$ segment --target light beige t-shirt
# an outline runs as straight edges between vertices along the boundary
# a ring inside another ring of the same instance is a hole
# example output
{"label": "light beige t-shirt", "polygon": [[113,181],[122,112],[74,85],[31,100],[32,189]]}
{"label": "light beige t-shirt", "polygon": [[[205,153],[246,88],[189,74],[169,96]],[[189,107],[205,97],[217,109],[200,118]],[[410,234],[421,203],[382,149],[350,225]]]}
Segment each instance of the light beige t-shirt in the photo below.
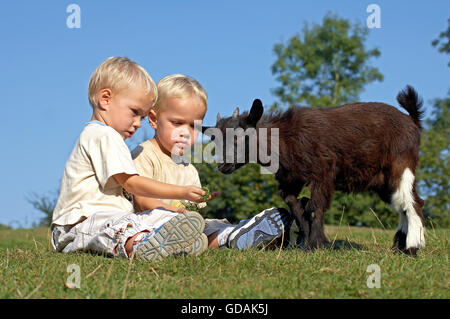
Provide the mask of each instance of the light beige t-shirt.
{"label": "light beige t-shirt", "polygon": [[[156,141],[154,140],[147,140],[136,147],[131,153],[135,166],[141,176],[152,178],[160,182],[182,186],[194,186],[201,187],[200,179],[196,168],[191,164],[185,162],[178,164],[169,156],[162,152],[156,144],[155,146]],[[168,205],[174,205],[174,203],[179,201],[168,199],[159,199],[164,203]]]}
{"label": "light beige t-shirt", "polygon": [[52,224],[63,225],[70,225],[78,223],[96,212],[106,211],[111,212],[134,212],[133,204],[124,197],[122,188],[112,176],[119,173],[138,174],[132,160],[130,152],[120,134],[112,128],[97,121],[92,121],[85,126],[70,156],[66,163],[61,182],[59,197],[53,213]]}

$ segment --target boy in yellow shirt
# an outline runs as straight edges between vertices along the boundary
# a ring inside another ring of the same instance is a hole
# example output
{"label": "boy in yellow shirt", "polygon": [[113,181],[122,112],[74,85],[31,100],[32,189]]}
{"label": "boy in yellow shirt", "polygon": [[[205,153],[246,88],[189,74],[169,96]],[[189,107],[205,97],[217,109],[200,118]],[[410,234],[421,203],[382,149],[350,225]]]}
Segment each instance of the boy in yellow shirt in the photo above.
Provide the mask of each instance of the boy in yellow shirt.
{"label": "boy in yellow shirt", "polygon": [[[207,109],[207,94],[203,87],[196,80],[181,74],[174,74],[161,79],[158,83],[158,100],[148,114],[148,119],[155,132],[154,138],[143,142],[132,151],[132,156],[136,167],[140,174],[165,183],[185,186],[190,185],[201,187],[198,172],[192,164],[181,161],[183,153],[188,151],[194,143],[199,133],[193,124],[202,122]],[[262,246],[282,236],[283,230],[289,228],[292,221],[289,213],[282,208],[273,207],[262,212],[248,220],[243,220],[237,225],[232,225],[227,220],[207,219],[204,232],[208,237],[209,247],[231,247],[241,249]],[[135,194],[134,199],[135,210],[140,211],[157,208],[162,208],[173,211],[186,212],[186,209],[180,208],[178,200],[143,197]],[[218,193],[213,193],[212,198],[216,197]]]}

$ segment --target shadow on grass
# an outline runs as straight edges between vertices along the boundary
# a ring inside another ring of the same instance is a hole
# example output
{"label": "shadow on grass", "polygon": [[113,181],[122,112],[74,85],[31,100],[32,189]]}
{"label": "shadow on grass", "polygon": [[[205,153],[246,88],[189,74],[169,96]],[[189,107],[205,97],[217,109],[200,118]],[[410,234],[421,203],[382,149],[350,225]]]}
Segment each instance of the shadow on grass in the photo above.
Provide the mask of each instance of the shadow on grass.
{"label": "shadow on grass", "polygon": [[362,245],[346,240],[335,240],[334,242],[330,242],[326,247],[327,249],[334,250],[362,250],[366,249],[366,247]]}
{"label": "shadow on grass", "polygon": [[[343,250],[363,250],[367,248],[364,246],[348,240],[330,240],[328,244],[325,245],[322,249],[327,249],[336,251]],[[291,248],[303,249],[303,243],[299,241],[299,232],[297,227],[293,226],[289,234],[289,240],[290,244],[287,246]]]}
{"label": "shadow on grass", "polygon": [[[318,249],[327,250],[339,251],[342,250],[365,250],[366,248],[365,246],[346,240],[335,240],[334,242],[330,242],[323,247]],[[304,248],[302,243],[297,243],[299,244],[292,244],[287,247],[289,249],[297,249],[307,251],[311,251],[309,250]]]}

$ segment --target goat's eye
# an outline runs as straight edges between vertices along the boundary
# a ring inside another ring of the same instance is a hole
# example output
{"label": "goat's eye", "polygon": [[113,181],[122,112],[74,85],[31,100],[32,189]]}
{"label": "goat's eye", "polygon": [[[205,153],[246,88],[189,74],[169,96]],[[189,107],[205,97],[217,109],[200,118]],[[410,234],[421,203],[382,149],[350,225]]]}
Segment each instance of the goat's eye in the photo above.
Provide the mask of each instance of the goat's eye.
{"label": "goat's eye", "polygon": [[214,141],[215,140],[215,136],[213,134],[210,138],[211,141]]}

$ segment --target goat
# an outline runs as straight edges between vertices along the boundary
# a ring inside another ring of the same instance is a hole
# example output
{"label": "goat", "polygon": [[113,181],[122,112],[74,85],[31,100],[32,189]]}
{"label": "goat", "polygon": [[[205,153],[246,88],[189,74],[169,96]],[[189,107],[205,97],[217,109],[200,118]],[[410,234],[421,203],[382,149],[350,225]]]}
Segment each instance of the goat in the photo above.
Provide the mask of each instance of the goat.
{"label": "goat", "polygon": [[[249,161],[250,138],[254,137],[258,146],[261,142],[257,134],[246,134],[245,139],[245,159],[239,163],[236,158],[243,156],[237,152],[237,139],[228,139],[226,134],[231,134],[238,129],[246,131],[252,129],[257,132],[264,128],[268,130],[266,145],[269,152],[278,152],[278,163],[275,177],[279,184],[279,193],[291,210],[299,227],[301,240],[306,249],[316,249],[328,243],[323,226],[323,216],[330,206],[335,190],[351,193],[370,191],[376,194],[399,213],[399,223],[394,239],[393,249],[397,249],[407,254],[416,255],[418,249],[425,246],[424,231],[425,231],[422,210],[424,202],[417,193],[415,174],[415,170],[419,160],[419,149],[421,132],[422,102],[414,88],[408,85],[405,90],[400,91],[397,96],[398,103],[408,112],[409,116],[401,112],[393,106],[377,102],[356,103],[322,109],[292,106],[285,111],[263,115],[264,111],[261,100],[255,99],[250,111],[240,115],[237,107],[231,117],[223,118],[218,114],[215,130],[220,130],[224,142],[214,141],[218,149],[222,148],[224,153],[232,149],[234,159],[218,164],[218,169],[225,174],[229,174]],[[309,187],[311,195],[310,200],[297,200],[298,195],[304,186]],[[218,133],[210,134],[207,126],[203,126],[201,132],[212,137]],[[256,162],[263,166],[268,167],[269,163],[261,161],[259,152]],[[272,138],[278,138],[278,149],[273,148]],[[278,129],[278,136],[273,135],[273,129]]]}

